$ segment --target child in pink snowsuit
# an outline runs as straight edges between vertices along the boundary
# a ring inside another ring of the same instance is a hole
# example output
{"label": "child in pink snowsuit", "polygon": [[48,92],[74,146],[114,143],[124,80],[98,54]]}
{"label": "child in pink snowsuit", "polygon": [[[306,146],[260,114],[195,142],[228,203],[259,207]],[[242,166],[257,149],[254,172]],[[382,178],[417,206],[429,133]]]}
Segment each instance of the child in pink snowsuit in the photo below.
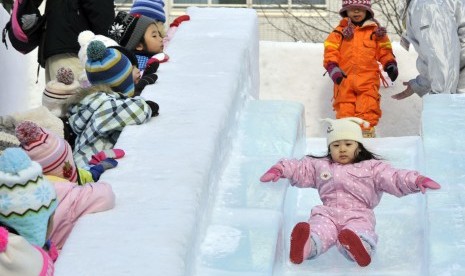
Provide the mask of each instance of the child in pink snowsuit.
{"label": "child in pink snowsuit", "polygon": [[372,255],[375,251],[377,240],[375,229],[376,220],[373,210],[378,204],[384,192],[400,197],[421,191],[423,193],[428,189],[439,189],[440,185],[429,178],[421,175],[416,171],[399,169],[395,169],[387,163],[379,160],[377,156],[366,149],[362,144],[363,138],[360,125],[369,126],[367,122],[357,118],[351,117],[337,120],[325,119],[329,123],[327,140],[328,154],[323,157],[307,156],[299,160],[293,159],[283,159],[273,166],[259,179],[263,182],[276,181],[280,178],[288,178],[293,187],[318,189],[323,205],[313,207],[308,222],[300,222],[295,225],[291,234],[290,261],[298,265],[306,259],[312,259],[324,253],[331,247],[336,245],[341,253],[350,260],[356,261],[359,266],[366,266],[370,264]]}

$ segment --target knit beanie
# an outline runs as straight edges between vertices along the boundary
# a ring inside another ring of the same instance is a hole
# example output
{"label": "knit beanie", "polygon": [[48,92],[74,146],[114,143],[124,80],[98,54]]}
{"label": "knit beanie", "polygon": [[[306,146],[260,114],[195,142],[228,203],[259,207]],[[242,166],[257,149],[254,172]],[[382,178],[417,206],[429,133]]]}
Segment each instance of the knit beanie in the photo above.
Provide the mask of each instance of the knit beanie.
{"label": "knit beanie", "polygon": [[106,36],[102,35],[95,35],[92,31],[88,30],[84,30],[86,31],[81,32],[78,37],[78,40],[80,47],[78,54],[79,59],[83,67],[85,67],[87,60],[87,49],[90,42],[96,40],[102,41],[106,47],[113,46],[118,46],[118,43],[112,39]]}
{"label": "knit beanie", "polygon": [[32,160],[38,162],[42,167],[44,174],[57,176],[73,182],[77,182],[77,169],[73,157],[71,147],[67,141],[30,121],[25,121],[16,126],[16,136],[21,143],[22,148]]}
{"label": "knit beanie", "polygon": [[136,46],[140,43],[147,29],[150,24],[156,24],[155,20],[152,19],[143,15],[136,14],[132,15],[124,11],[119,11],[115,18],[115,19],[108,32],[108,36],[116,41],[121,46],[129,50],[135,50]]}
{"label": "knit beanie", "polygon": [[13,117],[9,116],[1,116],[0,119],[0,155],[4,149],[11,147],[20,147],[20,143],[18,139],[16,138],[15,133],[15,124],[16,122]]}
{"label": "knit beanie", "polygon": [[45,244],[49,218],[55,210],[58,203],[55,190],[52,184],[42,176],[42,169],[39,163],[32,161],[24,151],[20,148],[7,148],[0,156],[0,222],[15,229],[19,234],[32,244],[41,247]]}
{"label": "knit beanie", "polygon": [[87,53],[88,59],[85,66],[87,77],[91,84],[94,85],[102,84],[110,86],[113,91],[122,93],[127,96],[132,96],[134,93],[134,82],[132,74],[133,66],[128,58],[118,50],[114,48],[106,48],[102,41],[95,40],[90,43],[87,49]]}
{"label": "knit beanie", "polygon": [[163,0],[134,0],[133,5],[129,13],[133,15],[138,14],[143,15],[148,17],[156,21],[160,21],[164,23],[166,20],[164,8],[164,4]]}
{"label": "knit beanie", "polygon": [[356,141],[362,143],[363,137],[361,126],[365,127],[369,127],[369,123],[362,119],[354,117],[346,117],[348,118],[337,119],[333,119],[327,118],[322,120],[329,123],[327,130],[327,145],[329,146],[332,142],[340,140],[351,140]]}
{"label": "knit beanie", "polygon": [[372,18],[374,18],[374,13],[372,9],[371,8],[371,0],[343,0],[342,3],[342,7],[339,13],[342,17],[347,17],[347,10],[350,8],[360,8],[365,10],[370,13]]}
{"label": "knit beanie", "polygon": [[48,82],[43,93],[42,101],[42,105],[48,108],[55,116],[60,117],[65,116],[66,112],[65,107],[67,99],[75,94],[80,86],[76,80],[73,71],[69,68],[62,67],[57,70],[56,79]]}
{"label": "knit beanie", "polygon": [[20,236],[9,232],[4,228],[0,226],[0,275],[17,276],[40,276],[53,275],[54,271],[54,265],[52,260],[48,254],[39,247],[31,245],[27,240]]}
{"label": "knit beanie", "polygon": [[24,121],[30,121],[47,130],[56,134],[60,137],[64,137],[64,125],[62,120],[52,113],[44,106],[40,106],[23,112],[13,113],[12,116],[16,121],[16,125]]}

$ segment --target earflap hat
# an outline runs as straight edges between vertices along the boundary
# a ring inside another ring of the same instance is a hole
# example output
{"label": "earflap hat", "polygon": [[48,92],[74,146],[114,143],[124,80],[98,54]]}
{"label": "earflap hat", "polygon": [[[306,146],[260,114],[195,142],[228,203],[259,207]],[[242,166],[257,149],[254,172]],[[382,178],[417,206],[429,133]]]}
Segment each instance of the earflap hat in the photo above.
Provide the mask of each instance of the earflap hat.
{"label": "earflap hat", "polygon": [[354,117],[346,117],[348,118],[337,119],[333,119],[327,118],[322,120],[329,123],[327,130],[327,144],[328,146],[332,143],[336,141],[343,140],[351,140],[363,143],[362,125],[365,129],[369,127],[369,123],[362,119]]}
{"label": "earflap hat", "polygon": [[339,13],[342,17],[347,17],[347,10],[351,8],[360,8],[365,10],[371,14],[371,18],[374,18],[374,13],[372,9],[371,8],[371,0],[343,0],[342,3],[342,7]]}

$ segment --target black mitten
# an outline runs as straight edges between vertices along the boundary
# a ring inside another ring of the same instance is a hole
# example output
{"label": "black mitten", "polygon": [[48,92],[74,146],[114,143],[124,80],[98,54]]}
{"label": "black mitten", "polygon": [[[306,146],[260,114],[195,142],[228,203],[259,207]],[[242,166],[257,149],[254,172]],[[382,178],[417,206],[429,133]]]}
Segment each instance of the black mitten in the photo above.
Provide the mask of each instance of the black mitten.
{"label": "black mitten", "polygon": [[148,100],[145,102],[148,104],[152,111],[152,113],[151,117],[155,117],[159,115],[159,105],[156,103],[152,101]]}
{"label": "black mitten", "polygon": [[144,75],[148,74],[152,74],[156,73],[157,69],[158,70],[160,63],[156,62],[151,62],[153,63],[147,63],[147,65],[144,71]]}
{"label": "black mitten", "polygon": [[147,85],[155,83],[158,78],[159,77],[155,74],[144,74],[137,84],[135,86],[135,96],[136,96],[140,95],[142,91],[145,87]]}
{"label": "black mitten", "polygon": [[397,79],[398,75],[398,68],[396,62],[391,62],[387,64],[385,70],[387,73],[389,77],[393,82]]}

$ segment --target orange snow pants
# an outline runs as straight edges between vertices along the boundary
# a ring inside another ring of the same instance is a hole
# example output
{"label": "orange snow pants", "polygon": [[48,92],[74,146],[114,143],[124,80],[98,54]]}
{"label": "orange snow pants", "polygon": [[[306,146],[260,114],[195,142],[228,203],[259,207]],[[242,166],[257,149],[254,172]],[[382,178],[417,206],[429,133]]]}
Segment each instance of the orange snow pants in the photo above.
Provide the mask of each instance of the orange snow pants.
{"label": "orange snow pants", "polygon": [[360,74],[348,74],[347,78],[344,78],[340,85],[334,85],[334,89],[333,108],[336,113],[336,118],[355,117],[363,119],[369,122],[371,127],[376,126],[382,114],[380,103],[380,97],[379,90],[380,86],[379,73],[378,71],[366,71]]}

